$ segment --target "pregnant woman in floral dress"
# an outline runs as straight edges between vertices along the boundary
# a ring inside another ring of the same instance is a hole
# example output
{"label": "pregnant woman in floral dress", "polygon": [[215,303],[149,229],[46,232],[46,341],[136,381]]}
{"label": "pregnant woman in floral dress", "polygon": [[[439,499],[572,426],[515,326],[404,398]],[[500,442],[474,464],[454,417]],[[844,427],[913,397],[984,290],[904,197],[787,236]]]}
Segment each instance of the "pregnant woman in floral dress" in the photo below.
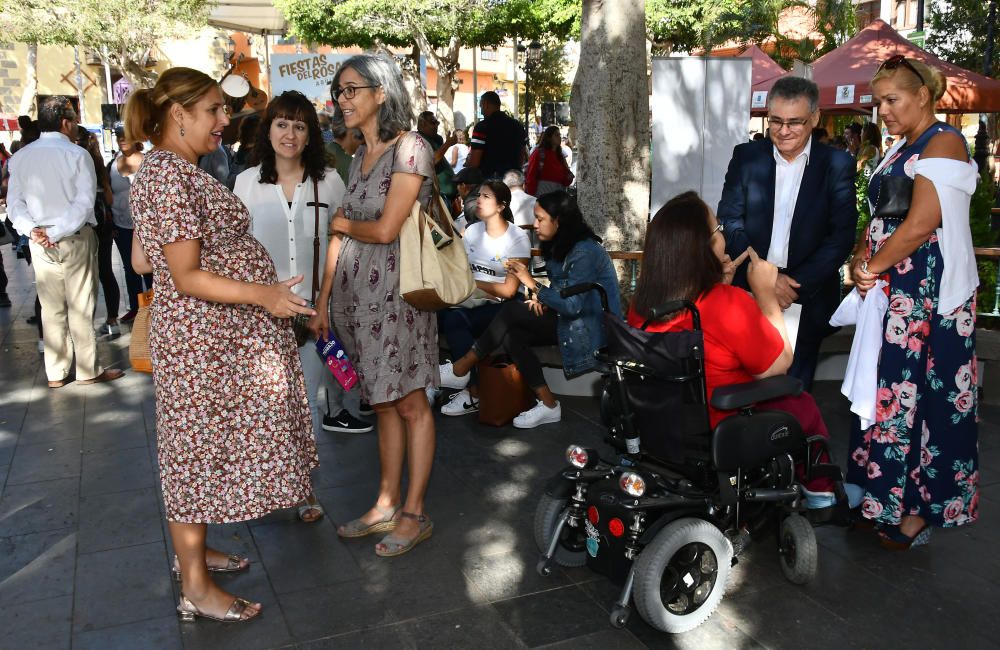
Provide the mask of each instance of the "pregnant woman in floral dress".
{"label": "pregnant woman in floral dress", "polygon": [[886,178],[904,176],[914,179],[910,209],[902,218],[872,218],[865,247],[851,263],[852,276],[861,291],[871,290],[879,278],[887,282],[888,305],[878,367],[876,423],[852,439],[848,481],[863,487],[862,513],[877,525],[883,546],[899,549],[927,543],[931,527],[954,527],[977,520],[979,495],[976,408],[975,291],[978,281],[969,226],[969,201],[978,177],[960,132],[935,120],[934,104],[945,92],[945,80],[940,72],[917,61],[897,56],[886,61],[872,81],[876,101],[890,134],[905,136],[901,147],[891,151],[870,182],[869,199],[875,206]]}
{"label": "pregnant woman in floral dress", "polygon": [[278,283],[273,262],[263,247],[248,233],[249,212],[234,195],[197,166],[198,156],[214,151],[229,120],[217,82],[203,73],[184,67],[163,72],[154,88],[133,92],[125,111],[126,136],[130,141],[152,140],[156,148],[147,155],[133,182],[130,203],[141,250],[133,249],[133,260],[152,268],[157,283],[149,333],[156,401],[158,458],[168,525],[177,557],[174,571],[182,580],[182,594],[176,611],[183,621],[203,617],[230,622],[248,620],[260,613],[260,605],[228,594],[212,581],[208,573],[246,570],[249,560],[206,548],[206,524],[244,521],[299,503],[311,493],[310,472],[318,463],[302,372],[288,318],[296,313],[313,314],[290,289],[302,277]]}

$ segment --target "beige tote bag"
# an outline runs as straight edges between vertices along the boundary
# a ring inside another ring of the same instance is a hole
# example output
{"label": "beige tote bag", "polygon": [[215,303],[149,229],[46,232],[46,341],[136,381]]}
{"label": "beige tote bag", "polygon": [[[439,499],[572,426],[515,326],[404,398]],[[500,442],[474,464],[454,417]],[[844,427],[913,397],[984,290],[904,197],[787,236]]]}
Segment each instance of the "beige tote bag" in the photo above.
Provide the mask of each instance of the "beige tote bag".
{"label": "beige tote bag", "polygon": [[419,200],[415,201],[410,214],[404,223],[400,232],[400,292],[404,300],[421,311],[437,311],[461,303],[473,293],[475,286],[464,246],[455,231],[452,218],[440,198],[435,178],[435,186],[430,203],[436,219],[424,209]]}

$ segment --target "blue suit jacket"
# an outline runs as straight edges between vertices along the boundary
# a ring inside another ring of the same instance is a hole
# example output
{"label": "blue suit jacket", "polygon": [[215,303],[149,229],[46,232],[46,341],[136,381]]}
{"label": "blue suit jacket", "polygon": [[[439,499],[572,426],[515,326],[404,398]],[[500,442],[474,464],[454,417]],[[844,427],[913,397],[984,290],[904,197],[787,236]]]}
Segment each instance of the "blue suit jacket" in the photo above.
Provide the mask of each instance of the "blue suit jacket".
{"label": "blue suit jacket", "polygon": [[[781,270],[801,284],[798,302],[803,305],[802,325],[826,331],[829,318],[839,303],[839,270],[854,244],[857,219],[855,184],[856,163],[850,155],[813,141],[808,164],[804,171],[793,215],[789,238],[787,268]],[[764,140],[737,145],[733,152],[717,212],[718,220],[723,224],[728,254],[735,258],[751,245],[763,258],[769,250],[773,220],[776,164],[771,141]],[[734,283],[747,289],[745,264],[738,270]]]}

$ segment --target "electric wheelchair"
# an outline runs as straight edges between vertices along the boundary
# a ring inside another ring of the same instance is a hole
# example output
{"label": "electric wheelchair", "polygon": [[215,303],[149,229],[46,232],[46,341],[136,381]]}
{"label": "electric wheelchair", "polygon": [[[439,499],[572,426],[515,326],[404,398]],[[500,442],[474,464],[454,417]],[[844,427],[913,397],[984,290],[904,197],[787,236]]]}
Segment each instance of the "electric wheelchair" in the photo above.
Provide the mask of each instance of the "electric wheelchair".
{"label": "electric wheelchair", "polygon": [[[632,600],[644,620],[661,631],[680,634],[704,623],[722,600],[730,570],[752,539],[762,538],[776,526],[781,567],[786,578],[799,585],[809,582],[817,572],[817,543],[796,475],[796,463],[803,465],[806,479],[825,475],[836,481],[838,502],[846,503],[839,466],[819,461],[827,447],[824,438],[807,439],[792,414],[758,408],[757,403],[802,392],[800,381],[784,375],[715,389],[711,403],[716,409],[736,411],[711,430],[709,423],[701,318],[695,304],[677,300],[659,307],[639,330],[608,313],[606,295],[598,284],[582,284],[562,290],[564,297],[596,289],[600,293],[605,312],[607,348],[598,354],[605,376],[600,412],[617,456],[613,461],[602,459],[595,449],[572,445],[566,451],[568,466],[550,480],[535,512],[534,536],[542,556],[536,568],[543,577],[551,572],[553,564],[570,567],[585,565],[624,586],[609,616],[612,626],[623,627],[628,619]],[[667,333],[645,332],[650,321],[684,309],[691,311],[694,329]]]}

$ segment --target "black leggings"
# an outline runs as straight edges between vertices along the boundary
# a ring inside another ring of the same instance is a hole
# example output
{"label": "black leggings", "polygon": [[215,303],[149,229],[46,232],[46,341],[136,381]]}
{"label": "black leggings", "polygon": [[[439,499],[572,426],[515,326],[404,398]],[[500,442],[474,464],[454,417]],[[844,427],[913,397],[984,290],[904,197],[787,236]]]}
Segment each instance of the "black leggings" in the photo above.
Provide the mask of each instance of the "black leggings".
{"label": "black leggings", "polygon": [[114,244],[113,235],[113,224],[104,220],[104,215],[99,211],[97,217],[100,222],[96,229],[99,241],[98,256],[98,267],[100,283],[103,291],[108,320],[117,320],[119,314],[120,290],[112,268],[112,252]]}
{"label": "black leggings", "polygon": [[473,346],[476,356],[483,359],[499,351],[508,354],[517,366],[529,387],[536,390],[546,386],[541,364],[530,346],[551,345],[558,344],[557,328],[558,316],[552,309],[546,309],[542,316],[536,316],[528,307],[526,303],[519,301],[507,301],[485,332],[478,339]]}

